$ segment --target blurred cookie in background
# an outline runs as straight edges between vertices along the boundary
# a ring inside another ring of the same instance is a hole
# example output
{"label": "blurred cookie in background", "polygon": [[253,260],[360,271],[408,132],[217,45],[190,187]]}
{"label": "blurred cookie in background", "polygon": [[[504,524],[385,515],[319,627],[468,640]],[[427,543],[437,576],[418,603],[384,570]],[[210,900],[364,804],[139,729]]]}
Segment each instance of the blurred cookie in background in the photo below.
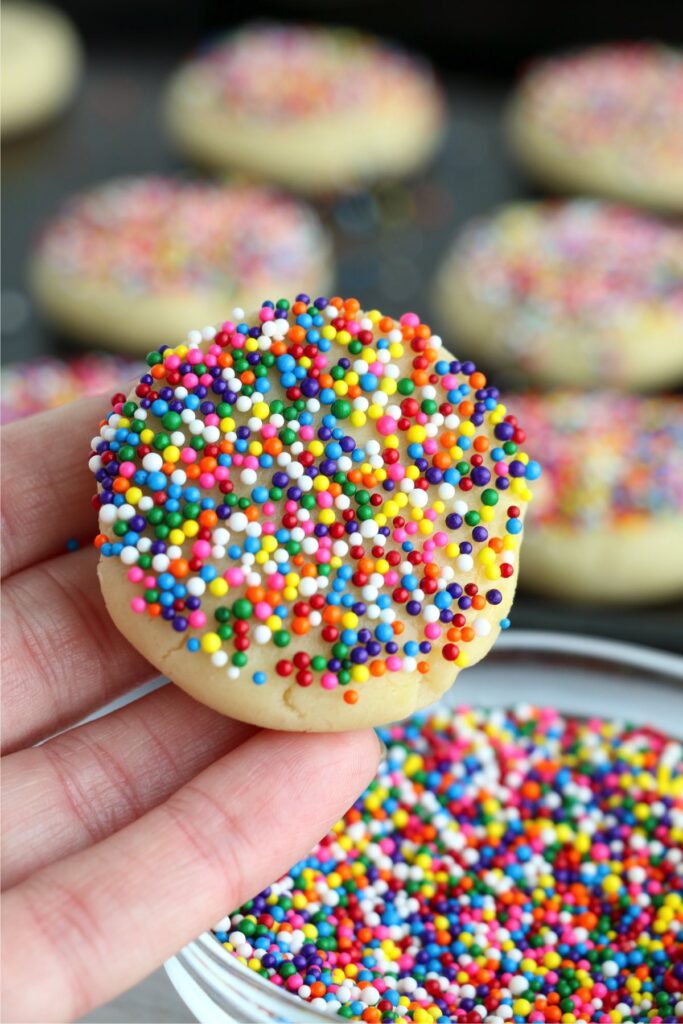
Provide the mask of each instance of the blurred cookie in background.
{"label": "blurred cookie in background", "polygon": [[63,332],[92,346],[102,345],[141,354],[161,344],[178,344],[192,328],[221,322],[229,317],[234,307],[256,308],[266,296],[275,300],[303,287],[322,295],[332,281],[332,256],[328,238],[316,214],[305,204],[263,188],[188,182],[158,177],[115,179],[70,199],[44,231],[35,250],[30,272],[34,296],[45,317]]}
{"label": "blurred cookie in background", "polygon": [[657,387],[670,388],[683,378],[683,226],[628,208],[594,199],[550,202],[522,202],[505,205],[492,214],[470,222],[459,235],[437,278],[435,302],[441,318],[453,326],[458,339],[457,352],[506,369],[509,378],[544,387],[609,388],[645,390]]}
{"label": "blurred cookie in background", "polygon": [[656,43],[627,43],[600,46],[534,63],[522,80],[509,110],[508,125],[511,146],[520,163],[530,175],[552,189],[600,195],[670,211],[683,212],[683,53]]}
{"label": "blurred cookie in background", "polygon": [[6,0],[2,5],[0,126],[3,138],[21,134],[53,118],[65,108],[75,93],[82,72],[82,52],[76,33],[68,19],[57,9],[46,4]]}
{"label": "blurred cookie in background", "polygon": [[544,595],[580,602],[634,605],[667,600],[683,594],[683,399],[676,397],[646,397],[601,393],[557,392],[551,395],[517,395],[508,399],[527,435],[526,447],[531,455],[543,453],[543,474],[537,483],[525,530],[524,557],[521,564],[521,585]]}
{"label": "blurred cookie in background", "polygon": [[69,359],[62,359],[47,355],[4,367],[0,381],[0,423],[7,423],[93,395],[119,392],[127,387],[132,379],[140,375],[143,369],[142,363],[119,356],[96,352],[92,352]]}
{"label": "blurred cookie in background", "polygon": [[351,29],[254,22],[211,44],[182,66],[170,82],[166,107],[168,127],[178,147],[204,166],[240,171],[308,194],[354,190],[370,182],[407,176],[429,160],[440,141],[444,125],[445,99],[428,64],[394,46]]}

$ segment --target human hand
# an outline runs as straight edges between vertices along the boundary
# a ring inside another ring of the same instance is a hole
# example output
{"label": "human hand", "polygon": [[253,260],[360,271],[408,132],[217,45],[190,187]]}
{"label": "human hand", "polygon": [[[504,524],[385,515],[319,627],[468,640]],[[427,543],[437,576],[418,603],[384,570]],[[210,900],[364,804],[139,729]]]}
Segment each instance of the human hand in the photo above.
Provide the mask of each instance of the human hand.
{"label": "human hand", "polygon": [[96,551],[91,547],[65,554],[68,539],[93,535],[97,527],[89,501],[93,482],[86,465],[88,444],[104,403],[100,397],[2,428],[2,542],[4,591],[2,756],[3,1020],[72,1020],[136,982],[185,943],[278,877],[306,853],[348,807],[374,774],[380,752],[373,731],[329,735],[272,733],[221,716],[169,685],[111,714],[48,740],[108,701],[158,673],[119,634],[107,615],[96,578]]}

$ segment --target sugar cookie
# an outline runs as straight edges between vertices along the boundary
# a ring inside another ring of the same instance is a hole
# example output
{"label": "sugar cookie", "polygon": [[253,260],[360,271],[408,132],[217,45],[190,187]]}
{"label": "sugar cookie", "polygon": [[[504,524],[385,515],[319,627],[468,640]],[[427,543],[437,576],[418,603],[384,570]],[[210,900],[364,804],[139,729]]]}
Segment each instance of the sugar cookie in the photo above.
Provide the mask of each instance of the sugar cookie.
{"label": "sugar cookie", "polygon": [[277,182],[297,191],[315,193],[356,188],[370,181],[406,176],[430,159],[442,135],[445,103],[428,65],[394,47],[349,29],[260,23],[249,25],[211,45],[183,66],[171,81],[167,101],[167,123],[178,146],[202,164],[221,169],[240,170],[261,179]]}
{"label": "sugar cookie", "polygon": [[544,475],[537,487],[531,515],[526,527],[523,583],[541,593],[581,601],[633,604],[670,599],[683,594],[683,400],[676,397],[645,398],[602,393],[586,394],[559,392],[546,396],[518,395],[512,400],[529,433],[531,452],[543,450]]}
{"label": "sugar cookie", "polygon": [[475,352],[482,362],[505,368],[509,376],[530,379],[544,387],[615,387],[637,390],[670,385],[683,378],[683,227],[627,208],[592,200],[577,200],[553,203],[522,202],[507,205],[490,215],[474,221],[461,232],[438,277],[435,302],[445,321],[453,325],[463,353]]}
{"label": "sugar cookie", "polygon": [[626,43],[602,46],[537,62],[522,80],[508,114],[509,137],[515,154],[529,173],[552,188],[599,195],[671,211],[683,212],[683,53],[652,43]]}
{"label": "sugar cookie", "polygon": [[208,184],[153,177],[116,179],[71,199],[44,232],[33,259],[31,274],[34,294],[45,315],[68,334],[91,345],[101,343],[141,355],[151,347],[174,341],[199,323],[216,322],[235,305],[254,308],[269,291],[286,292],[297,282],[310,282],[314,289],[328,287],[332,273],[331,248],[316,213],[303,203],[263,188]]}
{"label": "sugar cookie", "polygon": [[57,8],[45,4],[12,0],[5,0],[2,9],[0,126],[3,136],[15,135],[35,127],[57,115],[70,101],[77,87],[81,72],[82,57],[80,44],[71,23]]}
{"label": "sugar cookie", "polygon": [[111,618],[132,644],[182,688],[221,712],[268,727],[304,731],[345,730],[400,718],[431,702],[451,686],[459,670],[480,660],[509,621],[524,514],[540,466],[519,449],[525,434],[473,362],[456,360],[413,312],[395,320],[374,310],[362,313],[358,301],[299,296],[293,301],[265,302],[257,315],[191,334],[186,344],[150,353],[148,371],[130,396],[118,395],[93,442],[90,467],[98,483],[100,580]]}

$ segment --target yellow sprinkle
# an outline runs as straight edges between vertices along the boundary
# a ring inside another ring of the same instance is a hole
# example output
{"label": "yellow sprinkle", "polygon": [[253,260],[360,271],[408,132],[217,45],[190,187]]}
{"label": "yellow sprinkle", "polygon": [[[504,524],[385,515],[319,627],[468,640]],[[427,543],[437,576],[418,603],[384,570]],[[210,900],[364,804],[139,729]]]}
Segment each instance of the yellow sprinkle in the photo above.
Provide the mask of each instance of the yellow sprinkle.
{"label": "yellow sprinkle", "polygon": [[216,633],[210,632],[203,635],[200,642],[202,650],[206,653],[212,654],[220,650],[222,643],[220,636]]}

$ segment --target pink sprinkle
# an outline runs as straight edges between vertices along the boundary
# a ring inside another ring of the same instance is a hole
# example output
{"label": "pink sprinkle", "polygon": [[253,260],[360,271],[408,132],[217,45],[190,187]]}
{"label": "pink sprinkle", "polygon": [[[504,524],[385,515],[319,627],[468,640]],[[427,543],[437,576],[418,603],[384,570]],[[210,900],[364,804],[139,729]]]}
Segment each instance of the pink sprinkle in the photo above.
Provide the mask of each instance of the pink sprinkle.
{"label": "pink sprinkle", "polygon": [[181,449],[181,461],[186,464],[191,464],[195,462],[197,458],[198,454],[194,449],[188,447]]}
{"label": "pink sprinkle", "polygon": [[244,574],[241,568],[233,566],[224,572],[224,577],[230,586],[238,586],[242,584],[244,580]]}
{"label": "pink sprinkle", "polygon": [[323,674],[321,681],[321,685],[324,689],[328,690],[332,690],[338,687],[338,680],[336,676],[329,672]]}
{"label": "pink sprinkle", "polygon": [[384,415],[377,420],[377,429],[380,434],[384,436],[388,436],[394,433],[397,428],[397,422],[392,416]]}
{"label": "pink sprinkle", "polygon": [[392,672],[401,670],[402,665],[402,659],[397,656],[393,655],[386,658],[387,669]]}
{"label": "pink sprinkle", "polygon": [[420,322],[419,316],[415,313],[407,312],[401,316],[400,320],[400,324],[406,326],[415,327],[419,326]]}
{"label": "pink sprinkle", "polygon": [[142,613],[145,611],[146,605],[144,598],[137,596],[131,600],[130,606],[134,613]]}
{"label": "pink sprinkle", "polygon": [[204,559],[209,557],[211,553],[211,546],[209,542],[205,540],[197,540],[192,546],[192,551],[193,555],[200,559]]}
{"label": "pink sprinkle", "polygon": [[130,462],[124,462],[120,464],[119,471],[119,475],[123,476],[124,478],[129,479],[134,475],[136,471],[136,467],[134,463]]}
{"label": "pink sprinkle", "polygon": [[144,571],[140,567],[136,565],[131,567],[128,572],[127,576],[129,581],[134,583],[138,583],[143,579],[144,575]]}
{"label": "pink sprinkle", "polygon": [[204,612],[198,609],[190,613],[188,617],[188,622],[192,628],[203,628],[206,623],[206,616]]}

